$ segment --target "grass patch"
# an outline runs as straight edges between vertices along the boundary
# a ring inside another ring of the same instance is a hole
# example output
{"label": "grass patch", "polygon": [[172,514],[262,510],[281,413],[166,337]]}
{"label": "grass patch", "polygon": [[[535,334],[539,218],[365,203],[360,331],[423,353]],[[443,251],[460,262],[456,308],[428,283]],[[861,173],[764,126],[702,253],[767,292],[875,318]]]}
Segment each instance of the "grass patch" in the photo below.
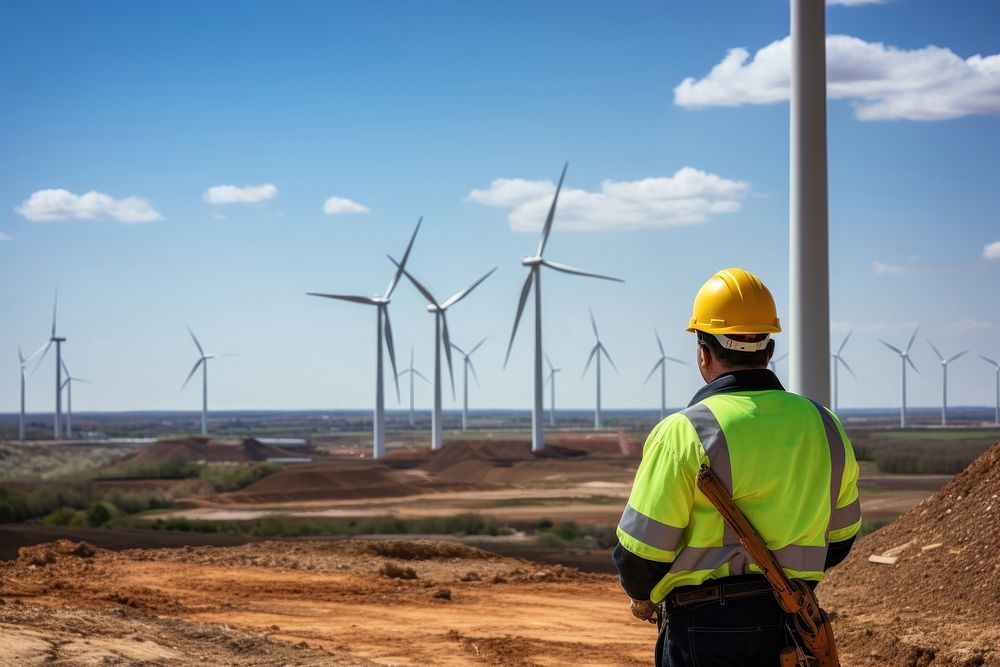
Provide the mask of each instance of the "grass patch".
{"label": "grass patch", "polygon": [[1000,437],[1000,430],[907,430],[903,431],[867,430],[849,433],[857,458],[861,460],[873,462],[881,473],[916,474],[955,474],[961,471],[986,450]]}
{"label": "grass patch", "polygon": [[512,507],[546,505],[550,506],[555,505],[563,505],[579,503],[596,505],[623,504],[626,500],[625,498],[600,495],[582,496],[550,497],[538,498],[534,497],[524,498],[516,498],[500,499],[495,502],[495,507]]}

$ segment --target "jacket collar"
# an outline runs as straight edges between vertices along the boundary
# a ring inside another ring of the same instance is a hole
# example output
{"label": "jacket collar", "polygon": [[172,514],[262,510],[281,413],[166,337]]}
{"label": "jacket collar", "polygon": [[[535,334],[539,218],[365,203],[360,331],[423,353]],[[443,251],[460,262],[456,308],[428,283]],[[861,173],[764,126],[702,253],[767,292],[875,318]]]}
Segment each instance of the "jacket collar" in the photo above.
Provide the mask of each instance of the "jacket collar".
{"label": "jacket collar", "polygon": [[725,393],[775,390],[784,391],[784,388],[774,373],[768,369],[753,369],[751,370],[741,370],[724,373],[711,382],[702,387],[694,396],[688,405],[690,407],[713,395]]}

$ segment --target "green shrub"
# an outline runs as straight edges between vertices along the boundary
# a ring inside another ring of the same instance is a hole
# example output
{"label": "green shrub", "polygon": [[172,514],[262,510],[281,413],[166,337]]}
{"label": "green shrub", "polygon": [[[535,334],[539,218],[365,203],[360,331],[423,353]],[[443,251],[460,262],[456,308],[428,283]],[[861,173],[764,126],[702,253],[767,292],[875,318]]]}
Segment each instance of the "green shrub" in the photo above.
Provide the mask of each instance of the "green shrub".
{"label": "green shrub", "polygon": [[86,521],[91,526],[97,527],[102,526],[110,521],[112,517],[112,513],[104,502],[96,502],[86,511]]}
{"label": "green shrub", "polygon": [[46,515],[43,519],[43,523],[47,525],[68,525],[74,518],[78,512],[72,508],[68,507],[61,507]]}
{"label": "green shrub", "polygon": [[279,464],[271,462],[262,462],[246,467],[218,466],[206,466],[201,469],[198,476],[203,480],[210,482],[217,492],[235,491],[246,487],[273,473],[283,469]]}

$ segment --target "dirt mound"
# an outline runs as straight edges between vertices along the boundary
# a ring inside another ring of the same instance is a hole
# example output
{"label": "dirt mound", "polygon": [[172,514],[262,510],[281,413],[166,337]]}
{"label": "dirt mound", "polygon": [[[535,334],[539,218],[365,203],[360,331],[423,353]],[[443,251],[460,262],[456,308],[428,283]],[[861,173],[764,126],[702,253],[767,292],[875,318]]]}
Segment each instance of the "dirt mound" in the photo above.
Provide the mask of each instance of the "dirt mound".
{"label": "dirt mound", "polygon": [[[867,615],[880,610],[888,620],[905,614],[910,625],[888,628],[883,636],[875,627],[856,627],[860,640],[892,664],[998,664],[1000,655],[994,654],[996,636],[963,644],[936,627],[949,622],[973,629],[979,626],[997,635],[1000,612],[1000,564],[995,560],[1000,547],[1000,445],[999,441],[942,489],[891,524],[859,540],[843,565],[831,572],[822,590],[845,615]],[[871,555],[890,562],[871,562]]]}
{"label": "dirt mound", "polygon": [[21,566],[44,566],[54,563],[59,559],[64,557],[91,558],[97,553],[97,548],[86,542],[73,542],[69,540],[61,539],[54,542],[30,546],[22,547],[18,550],[17,564]]}
{"label": "dirt mound", "polygon": [[159,441],[123,458],[119,463],[124,465],[172,462],[178,463],[197,462],[258,462],[273,458],[300,457],[301,453],[293,453],[280,448],[264,444],[253,438],[247,438],[239,443],[229,443],[212,440],[204,437],[190,437],[192,438]]}
{"label": "dirt mound", "polygon": [[[529,443],[522,441],[491,441],[487,442],[468,442],[452,443],[431,455],[433,456],[419,467],[440,480],[469,483],[498,483],[496,470],[521,465],[527,465],[540,460],[572,458],[586,456],[586,452],[557,445],[549,445],[539,452],[533,452]],[[501,475],[505,480],[510,475]]]}
{"label": "dirt mound", "polygon": [[311,500],[362,499],[366,498],[407,496],[421,493],[421,488],[398,478],[400,473],[375,463],[348,461],[334,464],[312,465],[285,469],[267,476],[238,492],[227,494],[224,499],[234,502],[269,503]]}
{"label": "dirt mound", "polygon": [[366,543],[357,543],[364,552],[382,557],[406,560],[461,559],[497,559],[497,555],[477,548],[455,543],[426,540],[386,540]]}

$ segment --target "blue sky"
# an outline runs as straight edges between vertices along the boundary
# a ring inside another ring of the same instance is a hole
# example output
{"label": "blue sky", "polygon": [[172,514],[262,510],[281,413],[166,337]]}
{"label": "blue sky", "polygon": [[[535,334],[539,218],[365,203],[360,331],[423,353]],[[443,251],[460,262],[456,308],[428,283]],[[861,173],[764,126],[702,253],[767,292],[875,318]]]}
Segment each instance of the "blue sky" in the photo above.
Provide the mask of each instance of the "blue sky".
{"label": "blue sky", "polygon": [[[460,346],[491,336],[474,359],[484,386],[470,392],[474,406],[529,408],[531,320],[523,322],[507,370],[501,368],[524,270],[519,259],[535,250],[541,208],[565,160],[571,162],[547,257],[627,280],[620,285],[548,272],[544,278],[546,348],[559,367],[558,404],[591,407],[594,381],[579,377],[592,340],[587,312],[592,307],[621,374],[606,373],[605,406],[656,407],[657,388],[641,383],[656,357],[654,325],[673,356],[693,358],[693,339],[682,331],[695,290],[715,269],[738,264],[761,274],[787,313],[788,106],[782,98],[781,40],[789,33],[787,2],[289,2],[5,2],[0,12],[0,268],[0,370],[0,412],[17,410],[17,344],[31,351],[47,337],[54,291],[58,288],[65,358],[73,374],[94,381],[73,396],[81,410],[196,409],[198,387],[179,388],[197,356],[184,327],[189,323],[209,350],[239,353],[212,363],[210,406],[227,409],[370,407],[374,384],[374,309],[305,297],[307,290],[369,295],[382,291],[392,272],[384,253],[400,254],[419,215],[426,217],[409,268],[442,300],[496,265],[499,271],[448,315],[453,337]],[[910,404],[939,405],[940,372],[927,337],[947,355],[963,350],[1000,357],[1000,257],[1000,190],[1000,7],[994,2],[893,1],[827,9],[830,62],[829,138],[832,340],[856,331],[844,353],[860,379],[844,378],[840,393],[845,407],[898,406],[898,362],[877,340],[902,345],[919,322]],[[433,322],[417,292],[403,284],[390,307],[400,359],[414,346],[417,367],[430,376]],[[992,405],[991,367],[970,353],[950,370],[951,404]],[[50,358],[28,381],[29,411],[52,409]],[[701,383],[694,368],[671,368],[668,405],[684,404]],[[345,198],[368,212],[326,214],[324,201]],[[738,46],[747,50],[727,72],[713,70]],[[259,188],[217,196],[209,189],[225,185]],[[418,385],[417,405],[428,406],[431,393]],[[690,77],[690,95],[674,93]]]}

